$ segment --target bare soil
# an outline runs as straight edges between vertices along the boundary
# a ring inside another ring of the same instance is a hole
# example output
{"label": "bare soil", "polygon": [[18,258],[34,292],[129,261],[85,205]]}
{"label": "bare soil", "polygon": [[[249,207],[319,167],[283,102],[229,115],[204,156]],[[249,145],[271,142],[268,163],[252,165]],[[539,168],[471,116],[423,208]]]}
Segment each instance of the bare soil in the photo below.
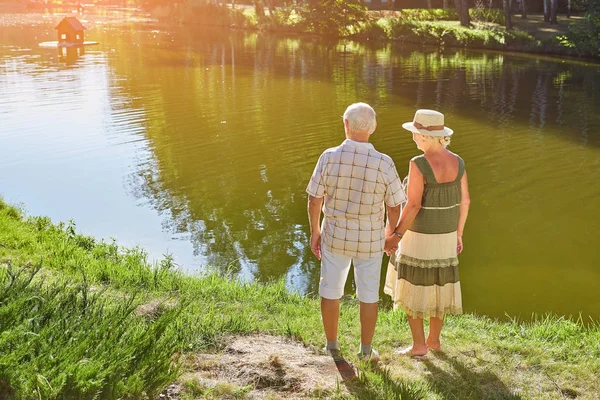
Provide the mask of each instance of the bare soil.
{"label": "bare soil", "polygon": [[234,337],[231,343],[221,354],[198,354],[187,357],[186,362],[188,372],[162,394],[160,398],[179,399],[186,390],[189,394],[190,386],[202,388],[206,393],[212,392],[215,398],[235,398],[235,391],[243,390],[245,399],[304,399],[312,397],[326,397],[338,390],[343,393],[345,389],[336,365],[331,357],[320,354],[317,349],[312,349],[290,339],[265,335]]}

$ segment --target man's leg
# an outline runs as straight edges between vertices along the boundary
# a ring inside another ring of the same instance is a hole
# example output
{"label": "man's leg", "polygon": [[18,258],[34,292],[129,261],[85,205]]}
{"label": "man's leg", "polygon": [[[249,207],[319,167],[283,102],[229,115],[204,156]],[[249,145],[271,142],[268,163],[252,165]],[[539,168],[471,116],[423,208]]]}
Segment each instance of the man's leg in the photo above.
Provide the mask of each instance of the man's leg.
{"label": "man's leg", "polygon": [[321,310],[324,328],[327,341],[327,350],[337,349],[337,340],[339,316],[339,300],[343,294],[345,285],[351,262],[351,258],[347,256],[332,253],[322,247],[321,272],[319,288],[319,293],[321,297]]}
{"label": "man's leg", "polygon": [[370,259],[353,259],[355,279],[357,288],[357,296],[360,302],[361,340],[361,348],[360,353],[364,356],[371,356],[372,352],[372,345],[376,324],[378,312],[379,290],[382,256]]}
{"label": "man's leg", "polygon": [[328,299],[321,296],[321,309],[323,324],[327,341],[327,343],[337,341],[338,330],[339,312],[339,299]]}
{"label": "man's leg", "polygon": [[378,303],[370,303],[360,302],[360,311],[361,333],[361,344],[366,345],[371,345],[374,335],[376,324],[378,312]]}

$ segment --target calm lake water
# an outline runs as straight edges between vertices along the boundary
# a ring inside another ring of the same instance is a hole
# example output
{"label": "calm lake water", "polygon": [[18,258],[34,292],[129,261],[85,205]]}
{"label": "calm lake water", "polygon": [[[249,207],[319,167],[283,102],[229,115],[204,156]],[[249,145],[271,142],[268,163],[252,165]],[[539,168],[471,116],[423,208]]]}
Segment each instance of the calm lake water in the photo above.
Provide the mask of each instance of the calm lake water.
{"label": "calm lake water", "polygon": [[451,148],[465,159],[473,202],[464,237],[465,250],[460,259],[465,310],[502,318],[506,314],[528,319],[533,312],[600,317],[600,252],[598,244],[600,193],[600,65],[496,53],[425,50],[396,45],[367,46],[350,42],[327,43],[311,38],[282,38],[263,34],[171,27],[112,11],[80,17],[87,27],[86,40],[98,40],[101,45],[67,53],[38,47],[38,42],[56,40],[54,28],[63,14],[0,14],[0,193],[8,202],[22,203],[29,214],[50,216],[56,221],[74,219],[83,233],[145,248],[154,261],[169,252],[184,270],[229,269],[246,279],[267,280],[284,276],[291,291],[316,293],[320,266],[309,250],[305,187],[320,152],[344,140],[341,116],[347,104],[361,100],[372,104],[378,113],[378,128],[371,142],[394,159],[401,175],[406,175],[410,158],[420,153],[400,123],[411,120],[416,108],[440,109],[455,132]]}

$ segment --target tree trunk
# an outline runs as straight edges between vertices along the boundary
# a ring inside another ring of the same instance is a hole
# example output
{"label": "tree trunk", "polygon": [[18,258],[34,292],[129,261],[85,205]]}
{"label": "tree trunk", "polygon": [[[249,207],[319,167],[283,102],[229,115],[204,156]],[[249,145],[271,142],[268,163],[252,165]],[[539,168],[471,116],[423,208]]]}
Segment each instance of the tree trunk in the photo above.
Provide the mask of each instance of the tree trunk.
{"label": "tree trunk", "polygon": [[469,27],[470,25],[470,19],[468,5],[468,0],[455,0],[455,5],[458,12],[461,25],[462,26]]}
{"label": "tree trunk", "polygon": [[258,18],[264,17],[265,13],[264,12],[264,7],[261,0],[255,0],[253,1],[254,5],[256,14]]}
{"label": "tree trunk", "polygon": [[527,0],[523,0],[521,1],[522,13],[522,17],[523,19],[527,19]]}
{"label": "tree trunk", "polygon": [[503,6],[505,21],[505,26],[507,30],[511,30],[512,28],[511,11],[511,7],[512,1],[510,0],[503,0]]}
{"label": "tree trunk", "polygon": [[432,9],[432,0],[427,0],[427,7],[428,9]]}
{"label": "tree trunk", "polygon": [[567,3],[567,18],[570,18],[571,16],[571,0],[568,0]]}
{"label": "tree trunk", "polygon": [[549,22],[550,20],[550,12],[549,1],[551,0],[543,0],[544,10],[544,20],[545,22]]}
{"label": "tree trunk", "polygon": [[267,4],[270,14],[271,17],[273,18],[275,15],[275,7],[272,0],[264,0]]}
{"label": "tree trunk", "polygon": [[443,0],[443,8],[445,9],[449,8],[448,0]]}
{"label": "tree trunk", "polygon": [[550,23],[553,24],[558,24],[557,17],[557,12],[558,0],[551,0],[551,14]]}

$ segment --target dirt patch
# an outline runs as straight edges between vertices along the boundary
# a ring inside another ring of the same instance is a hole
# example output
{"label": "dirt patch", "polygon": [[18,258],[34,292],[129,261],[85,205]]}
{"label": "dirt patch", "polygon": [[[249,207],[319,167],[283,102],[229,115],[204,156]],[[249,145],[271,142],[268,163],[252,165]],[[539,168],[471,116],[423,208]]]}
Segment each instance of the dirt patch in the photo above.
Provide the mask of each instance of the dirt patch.
{"label": "dirt patch", "polygon": [[162,300],[154,300],[148,303],[139,305],[135,310],[135,315],[148,319],[152,320],[156,319],[162,315],[166,311],[172,309],[176,306],[175,302],[171,300]]}
{"label": "dirt patch", "polygon": [[188,372],[175,384],[171,386],[163,393],[162,398],[179,399],[183,393],[210,398],[283,399],[303,399],[313,397],[327,397],[337,391],[345,392],[340,375],[333,359],[290,339],[264,335],[254,335],[234,338],[221,354],[198,354],[190,357],[186,360]]}

